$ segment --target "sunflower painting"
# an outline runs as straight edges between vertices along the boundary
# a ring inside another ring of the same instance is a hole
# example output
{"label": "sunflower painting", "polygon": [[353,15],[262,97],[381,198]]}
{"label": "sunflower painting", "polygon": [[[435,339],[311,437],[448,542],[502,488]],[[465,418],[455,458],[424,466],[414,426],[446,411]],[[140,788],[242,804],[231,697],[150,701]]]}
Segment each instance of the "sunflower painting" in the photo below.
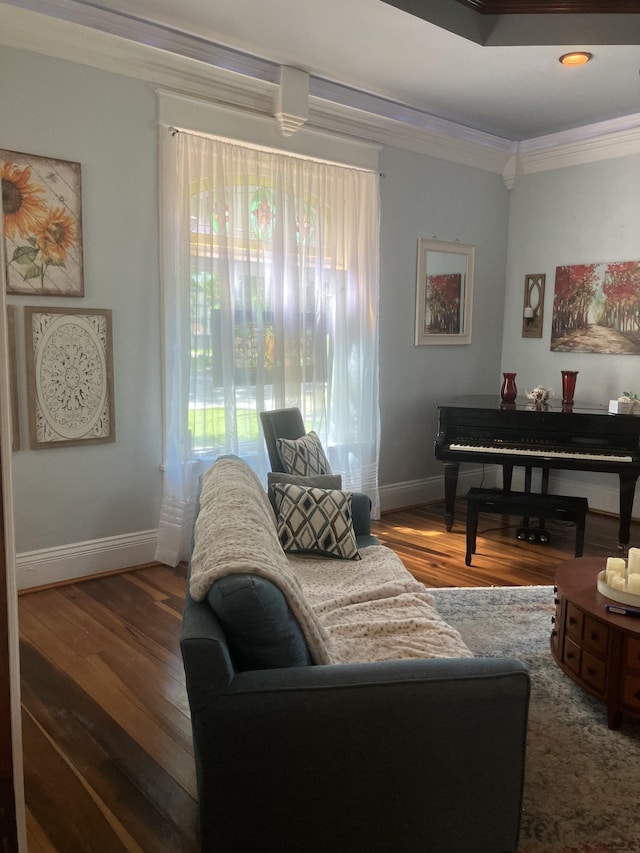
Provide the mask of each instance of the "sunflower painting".
{"label": "sunflower painting", "polygon": [[6,277],[6,292],[16,294],[83,297],[84,293],[81,222],[81,164],[0,149],[0,175],[2,186],[2,218],[5,249]]}

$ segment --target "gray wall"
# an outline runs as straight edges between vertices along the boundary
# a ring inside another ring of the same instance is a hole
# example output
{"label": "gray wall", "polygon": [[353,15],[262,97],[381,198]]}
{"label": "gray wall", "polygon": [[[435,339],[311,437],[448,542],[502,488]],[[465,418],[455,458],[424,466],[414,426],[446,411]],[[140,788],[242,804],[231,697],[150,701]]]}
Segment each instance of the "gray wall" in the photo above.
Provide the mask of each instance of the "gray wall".
{"label": "gray wall", "polygon": [[116,443],[55,449],[28,450],[23,321],[23,310],[17,310],[22,449],[12,455],[17,552],[33,550],[157,528],[161,484],[160,373],[157,205],[157,135],[155,123],[155,99],[152,87],[135,80],[31,53],[0,47],[0,144],[2,148],[82,163],[85,298],[7,297],[9,304],[24,305],[110,308],[113,312]]}
{"label": "gray wall", "polygon": [[[442,475],[442,465],[434,459],[433,444],[437,428],[437,404],[459,393],[499,393],[509,195],[501,176],[402,150],[387,148],[381,152],[381,249],[380,360],[381,441],[380,482],[383,487]],[[473,298],[472,341],[469,345],[414,346],[417,239],[422,237],[475,245],[475,277]],[[395,502],[389,494],[387,504]]]}

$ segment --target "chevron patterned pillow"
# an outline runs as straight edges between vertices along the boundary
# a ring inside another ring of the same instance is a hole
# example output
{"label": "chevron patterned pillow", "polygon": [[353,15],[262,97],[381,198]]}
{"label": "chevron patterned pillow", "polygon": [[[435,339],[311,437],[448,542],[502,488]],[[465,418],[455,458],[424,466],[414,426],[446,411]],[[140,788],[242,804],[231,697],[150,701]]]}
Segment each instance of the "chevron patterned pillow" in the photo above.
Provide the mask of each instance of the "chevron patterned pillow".
{"label": "chevron patterned pillow", "polygon": [[289,439],[277,438],[276,443],[279,455],[285,469],[286,473],[307,476],[312,476],[332,473],[329,462],[325,454],[319,437],[315,431],[311,431],[298,439]]}
{"label": "chevron patterned pillow", "polygon": [[277,513],[277,533],[284,552],[312,553],[335,558],[360,560],[352,519],[352,493],[338,490],[299,486],[294,484],[275,484],[273,488]]}

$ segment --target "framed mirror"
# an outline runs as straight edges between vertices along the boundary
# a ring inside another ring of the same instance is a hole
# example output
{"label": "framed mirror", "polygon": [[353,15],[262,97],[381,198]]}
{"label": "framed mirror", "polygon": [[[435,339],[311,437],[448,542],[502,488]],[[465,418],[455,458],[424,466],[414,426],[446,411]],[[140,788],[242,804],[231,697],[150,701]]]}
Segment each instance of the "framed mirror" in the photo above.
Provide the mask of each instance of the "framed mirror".
{"label": "framed mirror", "polygon": [[473,291],[474,247],[470,245],[425,239],[418,239],[415,345],[467,344],[471,342],[472,299]]}

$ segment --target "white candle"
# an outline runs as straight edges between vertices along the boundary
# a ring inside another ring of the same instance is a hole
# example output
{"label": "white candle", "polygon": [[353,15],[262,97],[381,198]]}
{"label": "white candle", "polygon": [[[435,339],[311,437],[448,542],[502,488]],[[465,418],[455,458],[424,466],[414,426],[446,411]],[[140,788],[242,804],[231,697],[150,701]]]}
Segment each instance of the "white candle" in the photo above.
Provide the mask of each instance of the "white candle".
{"label": "white candle", "polygon": [[613,577],[618,576],[625,577],[626,564],[624,558],[614,557],[608,557],[605,570],[605,580],[608,586],[612,586],[611,581]]}
{"label": "white candle", "polygon": [[629,548],[628,555],[628,573],[631,574],[640,573],[640,548]]}
{"label": "white candle", "polygon": [[616,576],[612,578],[612,583],[609,585],[614,589],[624,591],[626,586],[626,582],[624,578],[620,576]]}
{"label": "white candle", "polygon": [[629,576],[628,580],[628,584],[627,591],[633,594],[640,595],[640,573],[634,573]]}

